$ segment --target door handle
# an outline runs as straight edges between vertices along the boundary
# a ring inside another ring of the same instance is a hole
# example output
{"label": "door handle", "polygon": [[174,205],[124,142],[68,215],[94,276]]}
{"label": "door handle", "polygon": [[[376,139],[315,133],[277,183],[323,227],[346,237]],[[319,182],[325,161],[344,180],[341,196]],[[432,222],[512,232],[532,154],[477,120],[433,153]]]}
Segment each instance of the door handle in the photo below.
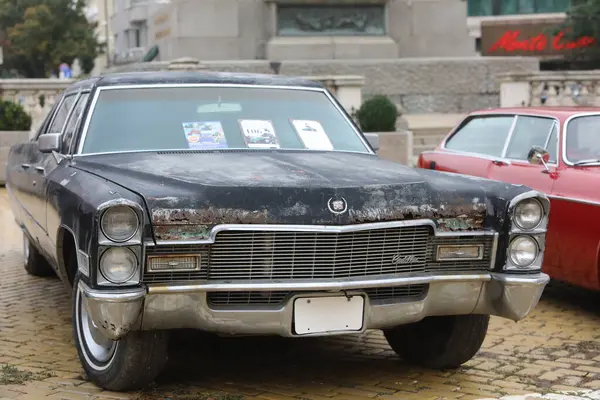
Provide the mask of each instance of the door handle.
{"label": "door handle", "polygon": [[25,164],[21,164],[22,168],[27,169],[28,169],[32,166],[29,164],[23,163]]}
{"label": "door handle", "polygon": [[37,172],[44,173],[45,171],[44,167],[38,166],[36,166],[35,169]]}
{"label": "door handle", "polygon": [[495,165],[500,166],[505,166],[509,164],[504,161],[500,160],[494,160],[491,162]]}

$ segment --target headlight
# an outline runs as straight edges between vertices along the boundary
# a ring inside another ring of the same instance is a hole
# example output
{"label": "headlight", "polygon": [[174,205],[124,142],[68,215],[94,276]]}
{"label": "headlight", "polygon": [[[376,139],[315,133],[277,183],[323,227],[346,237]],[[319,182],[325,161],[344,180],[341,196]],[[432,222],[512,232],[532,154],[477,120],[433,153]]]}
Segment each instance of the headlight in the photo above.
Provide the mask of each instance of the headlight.
{"label": "headlight", "polygon": [[526,236],[519,236],[512,240],[509,246],[509,256],[512,263],[516,266],[521,268],[525,268],[532,264],[537,257],[539,252],[537,243],[532,237]]}
{"label": "headlight", "polygon": [[100,270],[104,278],[110,282],[117,284],[126,282],[132,278],[135,273],[137,266],[137,258],[131,250],[125,247],[116,247],[108,249],[104,252],[100,260]]}
{"label": "headlight", "polygon": [[101,224],[101,228],[104,235],[110,240],[116,242],[124,242],[132,238],[136,233],[139,227],[139,223],[138,216],[132,208],[128,206],[114,206],[103,213]]}
{"label": "headlight", "polygon": [[520,228],[524,230],[531,230],[537,227],[541,222],[544,216],[544,210],[540,202],[535,199],[531,198],[522,201],[517,204],[514,210],[514,223]]}

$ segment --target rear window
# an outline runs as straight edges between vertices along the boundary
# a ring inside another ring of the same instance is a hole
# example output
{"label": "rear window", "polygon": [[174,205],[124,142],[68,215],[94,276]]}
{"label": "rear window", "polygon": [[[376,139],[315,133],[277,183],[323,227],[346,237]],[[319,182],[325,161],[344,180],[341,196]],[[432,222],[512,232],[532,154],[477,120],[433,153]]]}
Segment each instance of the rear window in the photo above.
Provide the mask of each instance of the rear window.
{"label": "rear window", "polygon": [[461,126],[456,133],[449,138],[444,147],[450,150],[468,152],[497,157],[501,157],[504,147],[515,116],[484,116],[482,117],[474,117]]}
{"label": "rear window", "polygon": [[101,90],[91,117],[87,133],[83,144],[82,153],[93,153],[142,150],[231,149],[305,149],[312,150],[368,152],[362,140],[345,117],[323,92],[307,90],[235,87],[161,87],[155,88],[136,88]]}

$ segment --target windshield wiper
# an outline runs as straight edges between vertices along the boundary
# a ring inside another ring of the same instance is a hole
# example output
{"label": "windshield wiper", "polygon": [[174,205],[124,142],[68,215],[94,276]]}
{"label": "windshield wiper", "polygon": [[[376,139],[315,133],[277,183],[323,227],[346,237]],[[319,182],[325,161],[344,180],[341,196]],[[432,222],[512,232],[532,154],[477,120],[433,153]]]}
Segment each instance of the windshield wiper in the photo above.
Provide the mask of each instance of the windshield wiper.
{"label": "windshield wiper", "polygon": [[575,166],[579,166],[589,164],[593,164],[600,163],[600,159],[584,159],[586,160],[581,160],[572,164]]}

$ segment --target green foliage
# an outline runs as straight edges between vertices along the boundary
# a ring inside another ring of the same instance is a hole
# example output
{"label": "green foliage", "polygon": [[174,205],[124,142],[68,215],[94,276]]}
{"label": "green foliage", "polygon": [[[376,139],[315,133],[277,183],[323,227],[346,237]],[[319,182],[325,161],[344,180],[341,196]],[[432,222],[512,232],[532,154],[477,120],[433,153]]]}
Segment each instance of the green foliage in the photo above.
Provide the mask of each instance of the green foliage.
{"label": "green foliage", "polygon": [[567,40],[576,41],[585,36],[591,37],[595,39],[595,44],[591,46],[575,50],[569,56],[567,61],[577,62],[579,68],[600,68],[600,0],[574,0],[572,6],[568,11],[564,24],[554,32],[555,34],[561,31],[565,32],[564,38]]}
{"label": "green foliage", "polygon": [[88,22],[84,12],[85,6],[85,0],[0,0],[0,39],[6,39],[3,44],[4,48],[5,64],[2,69],[11,70],[16,70],[27,78],[39,78],[48,77],[52,71],[57,71],[60,64],[64,62],[71,64],[78,58],[84,72],[90,73],[94,66],[94,60],[103,50],[103,46],[98,43],[96,32],[97,23]]}
{"label": "green foliage", "polygon": [[390,132],[396,130],[397,110],[395,105],[387,96],[381,95],[376,95],[363,103],[356,113],[356,117],[362,131],[365,132]]}
{"label": "green foliage", "polygon": [[0,131],[30,131],[32,120],[21,105],[10,101],[0,99]]}

